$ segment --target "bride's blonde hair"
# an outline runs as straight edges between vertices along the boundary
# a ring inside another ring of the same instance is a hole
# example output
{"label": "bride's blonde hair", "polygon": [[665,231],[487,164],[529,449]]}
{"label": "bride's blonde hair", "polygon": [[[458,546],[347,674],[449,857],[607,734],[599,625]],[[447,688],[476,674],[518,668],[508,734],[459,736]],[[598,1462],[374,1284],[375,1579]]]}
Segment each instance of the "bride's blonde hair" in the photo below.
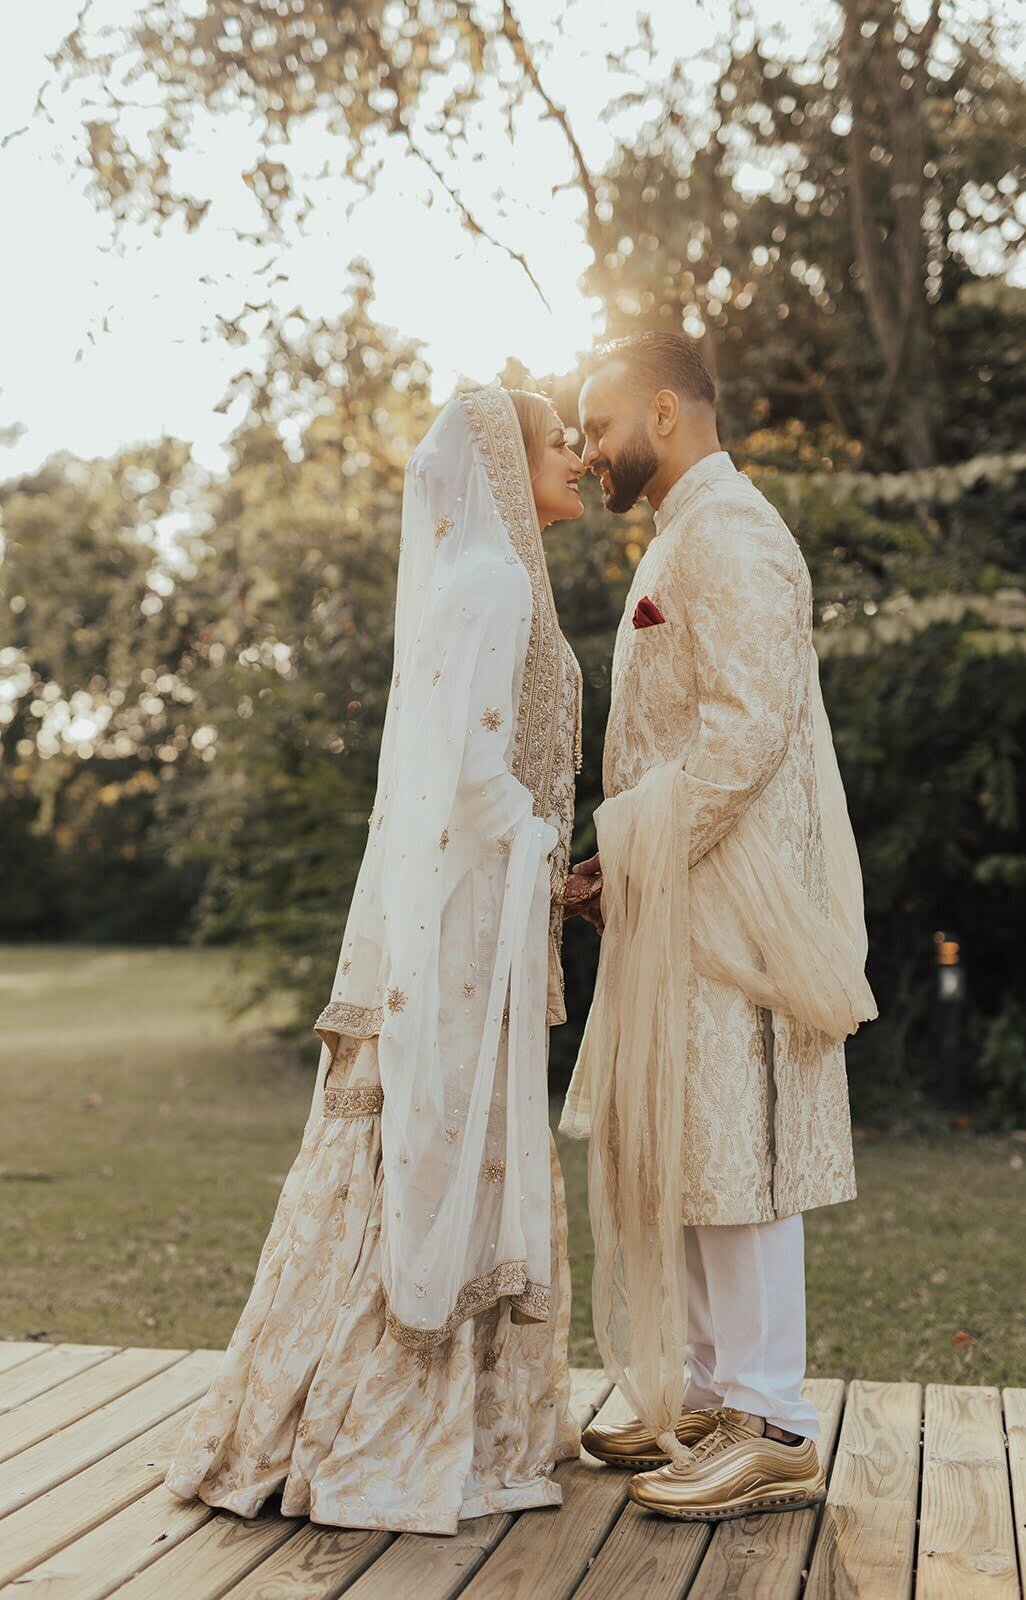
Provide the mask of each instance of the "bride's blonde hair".
{"label": "bride's blonde hair", "polygon": [[540,468],[548,432],[558,420],[553,403],[544,395],[520,389],[510,389],[509,393],[515,407],[524,441],[528,465],[533,479]]}

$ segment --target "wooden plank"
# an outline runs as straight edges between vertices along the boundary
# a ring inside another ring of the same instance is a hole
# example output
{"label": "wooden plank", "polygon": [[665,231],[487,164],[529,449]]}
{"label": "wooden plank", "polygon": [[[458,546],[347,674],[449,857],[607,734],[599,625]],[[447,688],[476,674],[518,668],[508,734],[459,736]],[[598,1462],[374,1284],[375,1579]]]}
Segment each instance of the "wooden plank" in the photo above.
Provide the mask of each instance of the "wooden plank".
{"label": "wooden plank", "polygon": [[44,1359],[21,1364],[13,1369],[0,1385],[0,1414],[11,1411],[71,1378],[96,1366],[118,1353],[118,1347],[66,1344],[49,1347]]}
{"label": "wooden plank", "polygon": [[[456,1536],[401,1535],[395,1538],[367,1571],[346,1592],[346,1600],[394,1600],[394,1596],[416,1595],[417,1600],[446,1600],[460,1592],[484,1562],[490,1568],[489,1556],[511,1531],[521,1527],[537,1530],[539,1567],[552,1557],[543,1552],[543,1529],[551,1530],[554,1521],[564,1528],[568,1496],[568,1481],[581,1465],[576,1461],[562,1464],[556,1471],[564,1495],[564,1507],[559,1513],[547,1510],[517,1514],[503,1513],[461,1521]],[[582,1426],[589,1422],[600,1397],[603,1420],[626,1419],[626,1408],[601,1371],[584,1375],[571,1390],[571,1407]],[[598,1464],[592,1461],[589,1476],[599,1474]]]}
{"label": "wooden plank", "polygon": [[1018,1545],[1020,1574],[1026,1583],[1026,1388],[1006,1388],[1003,1392],[1005,1427],[1013,1502],[1013,1511]]}
{"label": "wooden plank", "polygon": [[596,1413],[612,1392],[613,1385],[601,1368],[572,1368],[571,1374],[569,1410],[582,1429],[590,1424]]}
{"label": "wooden plank", "polygon": [[79,1472],[177,1410],[190,1398],[198,1396],[209,1382],[211,1352],[194,1352],[165,1370],[0,1465],[0,1515],[6,1515]]}
{"label": "wooden plank", "polygon": [[[712,1530],[697,1524],[676,1524],[691,1533],[690,1544],[681,1543],[679,1560],[694,1560],[686,1578],[698,1567],[696,1580],[687,1592],[691,1600],[722,1600],[741,1595],[746,1600],[788,1600],[799,1593],[820,1512],[817,1506],[801,1512],[755,1515],[719,1524]],[[589,1575],[589,1581],[607,1559],[632,1512],[642,1521],[655,1525],[646,1542],[652,1548],[655,1573],[666,1572],[655,1592],[668,1595],[685,1593],[685,1586],[673,1587],[672,1542],[662,1530],[676,1526],[629,1504]],[[803,1394],[814,1406],[821,1420],[820,1456],[827,1472],[834,1457],[846,1387],[841,1379],[808,1380],[803,1386]],[[594,1600],[608,1600],[619,1591],[613,1583],[594,1590]],[[587,1579],[579,1592],[579,1600],[593,1600]],[[624,1576],[632,1571],[625,1554],[621,1568]]]}
{"label": "wooden plank", "polygon": [[1019,1600],[1019,1586],[999,1393],[994,1388],[929,1385],[926,1392],[922,1485],[916,1600]]}
{"label": "wooden plank", "polygon": [[[709,1526],[659,1517],[629,1501],[574,1593],[574,1600],[618,1600],[629,1595],[644,1596],[644,1600],[675,1600],[691,1592],[689,1587],[712,1535]],[[623,1476],[625,1484],[631,1475],[623,1469],[609,1468]]]}
{"label": "wooden plank", "polygon": [[42,1441],[50,1440],[64,1430],[123,1396],[182,1358],[187,1352],[124,1349],[107,1360],[68,1379],[56,1388],[40,1394],[5,1417],[0,1435],[0,1462],[12,1463],[10,1459]]}
{"label": "wooden plank", "polygon": [[0,1526],[0,1583],[5,1583],[50,1556],[162,1482],[170,1458],[184,1428],[193,1403],[202,1395],[217,1368],[219,1358],[214,1358],[200,1381],[192,1383],[192,1393],[178,1411],[95,1463],[8,1516]]}
{"label": "wooden plank", "polygon": [[103,1600],[123,1583],[162,1557],[216,1513],[200,1501],[184,1502],[172,1494],[162,1483],[22,1575],[0,1591],[6,1597],[21,1596],[28,1600]]}
{"label": "wooden plank", "polygon": [[293,1536],[229,1591],[230,1600],[328,1600],[350,1590],[350,1586],[395,1540],[395,1534],[378,1530],[333,1529],[306,1522]]}
{"label": "wooden plank", "polygon": [[855,1380],[849,1385],[836,1460],[819,1524],[804,1600],[906,1600],[911,1591],[918,1481],[922,1392],[919,1384]]}
{"label": "wooden plank", "polygon": [[215,1600],[292,1536],[298,1526],[297,1520],[280,1517],[275,1500],[257,1519],[242,1519],[228,1513],[221,1513],[202,1524],[199,1529],[143,1572],[116,1590],[118,1600]]}
{"label": "wooden plank", "polygon": [[0,1341],[0,1374],[3,1374],[27,1361],[42,1355],[53,1347],[46,1343],[31,1341],[6,1341]]}

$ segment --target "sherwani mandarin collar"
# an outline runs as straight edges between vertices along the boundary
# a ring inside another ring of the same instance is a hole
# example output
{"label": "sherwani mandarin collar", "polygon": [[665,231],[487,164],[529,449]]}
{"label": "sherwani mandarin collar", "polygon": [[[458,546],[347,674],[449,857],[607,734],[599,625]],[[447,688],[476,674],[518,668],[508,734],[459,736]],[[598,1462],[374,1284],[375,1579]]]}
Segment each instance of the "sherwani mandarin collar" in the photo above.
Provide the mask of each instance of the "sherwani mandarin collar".
{"label": "sherwani mandarin collar", "polygon": [[727,452],[720,449],[701,458],[681,475],[671,487],[654,515],[655,533],[660,534],[668,524],[682,509],[697,491],[709,484],[737,477],[738,471]]}

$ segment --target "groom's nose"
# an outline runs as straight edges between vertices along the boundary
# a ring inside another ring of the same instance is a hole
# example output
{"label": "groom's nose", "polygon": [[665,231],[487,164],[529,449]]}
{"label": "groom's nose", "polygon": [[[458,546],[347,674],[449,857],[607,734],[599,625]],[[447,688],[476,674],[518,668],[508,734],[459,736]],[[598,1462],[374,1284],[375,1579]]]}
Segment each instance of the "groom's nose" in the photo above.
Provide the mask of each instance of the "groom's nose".
{"label": "groom's nose", "polygon": [[586,470],[592,470],[595,462],[599,457],[599,451],[595,445],[589,445],[585,440],[585,446],[582,457],[583,465]]}

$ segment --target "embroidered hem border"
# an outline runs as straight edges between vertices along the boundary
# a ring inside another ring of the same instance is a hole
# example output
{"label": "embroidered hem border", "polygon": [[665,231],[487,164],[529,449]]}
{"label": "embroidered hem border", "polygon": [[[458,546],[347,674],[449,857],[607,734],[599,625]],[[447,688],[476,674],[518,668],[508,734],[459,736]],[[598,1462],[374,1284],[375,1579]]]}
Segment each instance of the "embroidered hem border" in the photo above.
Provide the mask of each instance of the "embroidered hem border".
{"label": "embroidered hem border", "polygon": [[390,1334],[405,1347],[416,1350],[435,1347],[447,1341],[462,1322],[491,1308],[503,1296],[509,1296],[512,1308],[520,1310],[530,1321],[545,1322],[550,1314],[550,1288],[527,1279],[526,1261],[514,1260],[499,1264],[488,1272],[466,1283],[459,1292],[453,1309],[441,1326],[431,1329],[416,1328],[402,1322],[386,1303],[386,1326]]}

